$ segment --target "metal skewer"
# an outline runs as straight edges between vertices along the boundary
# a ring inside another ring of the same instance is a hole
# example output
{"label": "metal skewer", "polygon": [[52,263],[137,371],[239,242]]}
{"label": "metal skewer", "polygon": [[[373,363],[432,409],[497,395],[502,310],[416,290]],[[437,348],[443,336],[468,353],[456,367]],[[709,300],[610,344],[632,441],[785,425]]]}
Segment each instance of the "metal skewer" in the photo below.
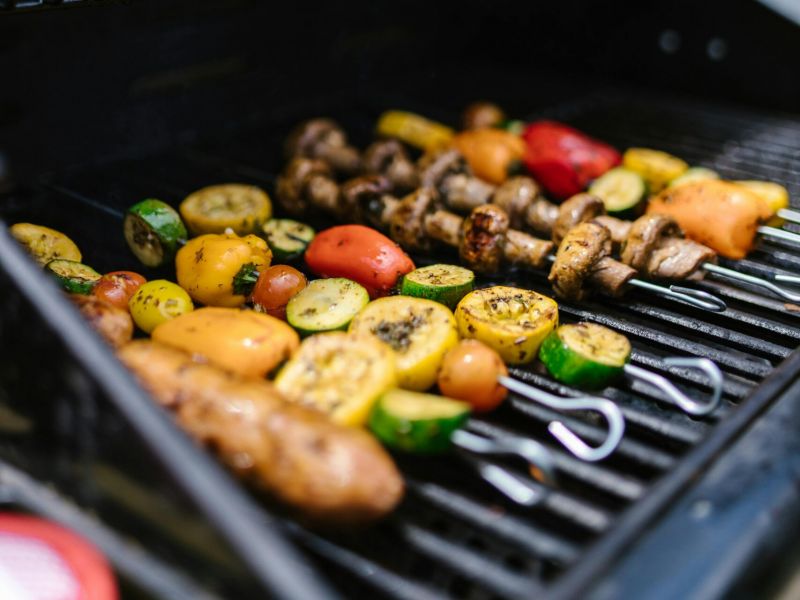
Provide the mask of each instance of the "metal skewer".
{"label": "metal skewer", "polygon": [[[782,229],[770,226],[759,226],[757,232],[765,236],[772,237],[800,245],[800,234],[792,232],[786,231]],[[790,212],[797,214],[793,211]],[[778,214],[780,214],[780,210]]]}
{"label": "metal skewer", "polygon": [[[765,289],[790,302],[800,302],[800,293],[791,292],[766,279],[759,277],[743,273],[711,263],[706,262],[701,266],[706,271],[739,281],[745,282]],[[786,275],[775,274],[773,278],[777,281],[793,284],[800,284],[800,276]]]}
{"label": "metal skewer", "polygon": [[776,216],[784,220],[794,223],[800,224],[800,211],[789,209],[779,209],[776,214]]}
{"label": "metal skewer", "polygon": [[[649,291],[666,298],[688,304],[700,309],[713,312],[724,312],[727,308],[726,302],[714,295],[704,291],[686,287],[673,285],[666,287],[636,278],[627,281],[628,285]],[[550,262],[555,262],[556,258],[553,254],[547,257]]]}
{"label": "metal skewer", "polygon": [[723,377],[719,367],[713,362],[707,358],[679,357],[669,357],[662,360],[667,365],[701,370],[708,376],[712,389],[712,397],[706,402],[699,402],[691,398],[682,392],[667,379],[662,376],[631,364],[625,364],[624,371],[627,376],[640,380],[659,389],[669,396],[677,406],[687,413],[696,416],[704,416],[715,410],[719,404],[722,395]]}
{"label": "metal skewer", "polygon": [[592,396],[586,396],[571,398],[561,398],[507,376],[499,376],[498,381],[509,390],[550,408],[563,412],[592,410],[601,413],[608,423],[608,434],[604,442],[595,448],[588,445],[561,421],[553,421],[548,424],[548,431],[576,457],[589,462],[595,462],[603,459],[610,455],[618,446],[622,439],[625,428],[625,420],[619,407],[613,402],[604,398]]}

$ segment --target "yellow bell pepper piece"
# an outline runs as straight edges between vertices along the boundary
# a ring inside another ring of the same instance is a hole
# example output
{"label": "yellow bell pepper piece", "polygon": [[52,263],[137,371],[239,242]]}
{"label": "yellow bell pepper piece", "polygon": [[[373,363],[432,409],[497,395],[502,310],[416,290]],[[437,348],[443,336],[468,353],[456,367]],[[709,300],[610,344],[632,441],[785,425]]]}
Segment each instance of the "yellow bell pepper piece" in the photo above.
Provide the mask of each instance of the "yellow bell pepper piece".
{"label": "yellow bell pepper piece", "polygon": [[234,233],[202,235],[189,241],[176,255],[176,271],[178,283],[187,291],[194,301],[210,306],[237,307],[245,303],[248,291],[246,283],[253,284],[258,273],[270,265],[272,255],[266,241],[254,235],[240,237]]}
{"label": "yellow bell pepper piece", "polygon": [[255,311],[227,308],[205,307],[162,323],[152,331],[152,340],[186,351],[193,355],[201,356],[217,366],[246,377],[263,377],[288,358],[299,345],[299,336],[291,327],[279,319]]}
{"label": "yellow bell pepper piece", "polygon": [[752,180],[740,180],[732,182],[747,188],[765,201],[774,215],[781,209],[789,208],[789,194],[786,188],[776,183],[772,182]]}
{"label": "yellow bell pepper piece", "polygon": [[414,113],[391,110],[383,113],[380,117],[377,124],[377,133],[382,136],[396,138],[410,145],[426,151],[438,149],[449,145],[455,134],[454,130],[440,123],[432,121]]}
{"label": "yellow bell pepper piece", "polygon": [[650,193],[655,194],[664,188],[669,182],[683,174],[690,166],[681,159],[662,151],[645,148],[630,148],[623,154],[623,166],[639,174],[648,184]]}

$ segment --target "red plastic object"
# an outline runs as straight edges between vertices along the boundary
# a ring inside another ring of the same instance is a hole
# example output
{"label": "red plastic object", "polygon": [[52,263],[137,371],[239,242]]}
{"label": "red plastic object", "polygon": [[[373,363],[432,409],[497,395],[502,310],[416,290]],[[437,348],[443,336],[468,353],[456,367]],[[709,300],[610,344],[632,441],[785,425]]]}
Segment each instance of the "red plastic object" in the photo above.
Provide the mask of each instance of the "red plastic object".
{"label": "red plastic object", "polygon": [[527,169],[536,180],[556,199],[565,199],[584,190],[590,182],[621,162],[621,155],[612,146],[594,139],[571,127],[552,121],[537,121],[528,125],[521,135],[527,144],[523,161]]}
{"label": "red plastic object", "polygon": [[119,596],[114,576],[106,560],[95,547],[74,533],[58,525],[35,517],[11,514],[0,514],[0,598],[9,599],[18,597],[33,600],[117,600]]}

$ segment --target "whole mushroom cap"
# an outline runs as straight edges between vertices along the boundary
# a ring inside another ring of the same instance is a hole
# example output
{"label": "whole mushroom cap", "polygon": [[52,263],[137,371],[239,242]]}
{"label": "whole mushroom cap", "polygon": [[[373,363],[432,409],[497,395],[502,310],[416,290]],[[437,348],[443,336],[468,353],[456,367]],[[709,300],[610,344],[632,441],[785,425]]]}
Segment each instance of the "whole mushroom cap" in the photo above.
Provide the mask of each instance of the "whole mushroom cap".
{"label": "whole mushroom cap", "polygon": [[438,194],[434,188],[421,187],[403,198],[394,213],[390,224],[390,237],[396,241],[400,246],[409,251],[428,251],[433,247],[433,242],[427,234],[425,227],[425,218],[436,210],[439,204]]}
{"label": "whole mushroom cap", "polygon": [[553,225],[552,232],[552,239],[554,243],[559,244],[569,231],[579,224],[590,220],[598,216],[605,214],[605,207],[602,200],[597,196],[587,193],[580,193],[571,197],[560,205],[558,217]]}

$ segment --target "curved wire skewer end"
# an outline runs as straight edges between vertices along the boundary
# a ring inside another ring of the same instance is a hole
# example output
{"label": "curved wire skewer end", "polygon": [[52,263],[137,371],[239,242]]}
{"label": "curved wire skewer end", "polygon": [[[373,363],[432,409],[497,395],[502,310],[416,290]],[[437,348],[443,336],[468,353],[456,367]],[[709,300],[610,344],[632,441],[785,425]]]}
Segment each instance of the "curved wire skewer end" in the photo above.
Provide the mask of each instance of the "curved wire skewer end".
{"label": "curved wire skewer end", "polygon": [[641,380],[659,389],[672,399],[675,404],[687,413],[696,416],[704,416],[714,411],[720,403],[723,389],[723,375],[719,368],[714,362],[707,358],[685,357],[667,357],[662,360],[666,365],[700,370],[704,372],[709,379],[712,389],[711,398],[705,402],[699,402],[691,398],[679,390],[674,384],[664,377],[634,365],[629,364],[625,366],[625,373],[630,376]]}

